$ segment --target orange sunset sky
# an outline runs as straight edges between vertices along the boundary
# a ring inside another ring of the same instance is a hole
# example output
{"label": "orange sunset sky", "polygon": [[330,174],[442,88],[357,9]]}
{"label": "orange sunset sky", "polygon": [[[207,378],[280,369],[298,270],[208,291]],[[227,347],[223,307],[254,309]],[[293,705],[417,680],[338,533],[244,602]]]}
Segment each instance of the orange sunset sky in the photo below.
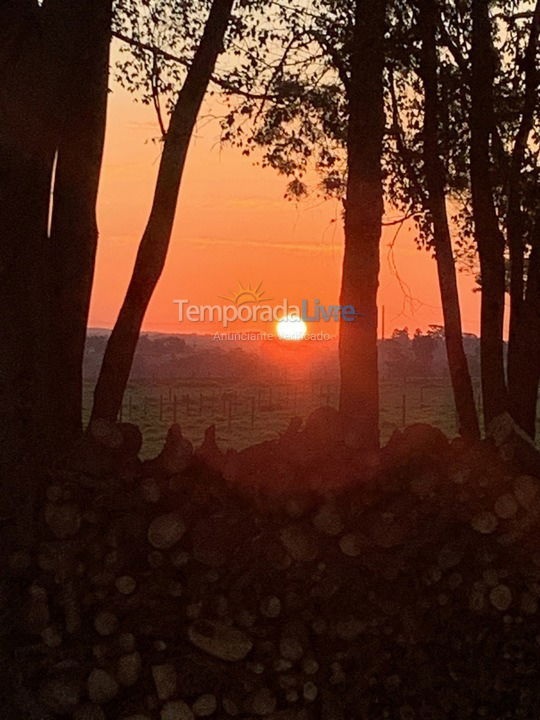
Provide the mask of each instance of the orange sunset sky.
{"label": "orange sunset sky", "polygon": [[[199,121],[188,158],[167,265],[147,314],[144,329],[149,331],[209,333],[221,329],[211,325],[178,323],[175,299],[187,299],[194,304],[215,304],[239,287],[239,283],[256,285],[261,282],[268,296],[280,302],[286,297],[291,304],[318,297],[325,305],[338,303],[343,237],[340,203],[313,197],[296,204],[284,199],[286,180],[272,170],[254,166],[255,158],[246,158],[236,149],[220,146],[218,124],[208,117],[208,105]],[[100,240],[89,326],[109,329],[113,324],[130,276],[138,243],[147,218],[161,147],[152,140],[159,135],[152,110],[137,103],[126,92],[114,85],[110,100],[107,137],[99,205]],[[415,249],[412,227],[402,229],[393,256],[401,281],[407,285],[415,302],[408,301],[388,257],[388,247],[396,228],[386,228],[381,251],[380,305],[386,307],[386,336],[396,327],[422,328],[442,322],[435,266],[428,253]],[[478,333],[479,295],[472,292],[473,278],[459,275],[464,331]]]}

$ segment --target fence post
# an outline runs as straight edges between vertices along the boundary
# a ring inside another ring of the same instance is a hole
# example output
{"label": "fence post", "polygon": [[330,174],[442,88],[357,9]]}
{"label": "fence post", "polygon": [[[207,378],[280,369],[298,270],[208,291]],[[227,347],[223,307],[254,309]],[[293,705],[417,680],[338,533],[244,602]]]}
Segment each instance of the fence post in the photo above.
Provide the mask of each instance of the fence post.
{"label": "fence post", "polygon": [[482,405],[483,402],[482,387],[481,383],[478,383],[477,388],[477,404],[478,412],[481,414],[483,410]]}

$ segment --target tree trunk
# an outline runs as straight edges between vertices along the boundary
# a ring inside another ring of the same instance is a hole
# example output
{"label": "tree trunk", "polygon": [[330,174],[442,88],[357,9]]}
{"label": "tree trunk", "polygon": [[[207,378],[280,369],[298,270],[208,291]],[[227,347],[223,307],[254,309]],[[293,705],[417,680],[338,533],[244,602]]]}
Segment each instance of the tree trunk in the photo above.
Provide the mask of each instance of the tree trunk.
{"label": "tree trunk", "polygon": [[533,246],[529,259],[529,264],[525,297],[521,310],[520,325],[513,338],[513,349],[514,358],[512,382],[510,386],[510,407],[512,416],[515,422],[534,440],[536,435],[536,423],[540,374],[540,360],[536,351],[540,344],[540,218],[537,219],[533,235]]}
{"label": "tree trunk", "polygon": [[539,279],[538,257],[540,250],[537,245],[533,249],[529,264],[527,283],[525,283],[525,245],[526,219],[522,208],[523,190],[522,173],[527,144],[533,127],[538,97],[538,74],[536,59],[540,29],[540,2],[537,1],[532,21],[528,44],[525,56],[525,89],[521,119],[514,143],[510,160],[507,218],[508,244],[510,252],[510,326],[508,352],[508,381],[510,413],[517,424],[534,439],[536,432],[536,410],[538,386],[538,363],[531,362],[529,350],[538,339],[537,327],[538,319],[537,295]]}
{"label": "tree trunk", "polygon": [[55,431],[55,444],[62,447],[82,431],[82,367],[97,243],[96,203],[102,161],[106,121],[112,0],[83,0],[67,10],[65,19],[70,31],[70,45],[63,60],[69,69],[64,100],[64,120],[58,149],[54,189],[50,244],[52,296],[50,338],[53,342],[50,360],[51,402],[50,425]]}
{"label": "tree trunk", "polygon": [[117,320],[108,342],[95,391],[92,418],[100,418],[115,421],[120,410],[144,316],[149,303],[164,266],[170,240],[187,152],[194,126],[218,56],[222,50],[224,38],[229,22],[234,0],[214,0],[200,43],[172,113],[158,173],[153,203],[148,222],[140,244],[131,280]]}
{"label": "tree trunk", "polygon": [[500,229],[494,199],[491,177],[492,169],[490,154],[490,129],[493,125],[494,108],[493,103],[494,54],[491,37],[491,28],[489,14],[489,0],[472,0],[473,31],[472,35],[471,114],[471,179],[473,216],[476,240],[479,253],[482,286],[481,309],[481,362],[484,417],[486,426],[496,417],[506,411],[508,403],[504,364],[503,335],[505,284],[504,238]]}
{"label": "tree trunk", "polygon": [[[39,473],[61,438],[60,428],[66,418],[60,413],[72,402],[68,379],[77,360],[63,368],[74,348],[71,318],[78,301],[77,279],[82,277],[86,263],[83,238],[95,200],[94,186],[100,167],[85,165],[94,143],[102,146],[102,138],[94,120],[97,100],[93,61],[103,49],[104,36],[96,34],[102,11],[95,2],[67,3],[62,0],[48,0],[40,4],[29,0],[25,2],[5,2],[0,8],[0,235],[0,302],[4,312],[0,326],[0,419],[1,473],[14,507],[35,489]],[[54,238],[48,238],[53,168],[61,144],[63,151],[58,165]],[[79,323],[79,345],[83,344],[86,322]],[[77,247],[66,248],[72,235],[80,237]],[[86,204],[73,202],[78,194],[86,196]],[[14,497],[12,477],[21,498]],[[57,331],[63,322],[66,329]]]}
{"label": "tree trunk", "polygon": [[57,40],[54,14],[32,2],[3,4],[0,10],[1,45],[0,58],[0,218],[0,306],[4,310],[0,327],[0,445],[2,449],[2,478],[9,482],[9,475],[23,464],[37,463],[44,448],[46,406],[44,352],[43,339],[47,329],[42,320],[42,309],[47,302],[45,282],[45,251],[50,194],[50,183],[57,133],[56,102],[60,86],[58,75],[51,62],[50,48]]}
{"label": "tree trunk", "polygon": [[436,34],[438,11],[436,3],[422,2],[420,6],[420,27],[422,39],[422,49],[421,72],[425,95],[424,118],[424,143],[423,150],[429,208],[433,225],[433,236],[444,319],[446,351],[461,435],[474,441],[480,437],[479,424],[475,405],[473,388],[467,359],[463,343],[460,305],[446,202],[445,176],[446,172],[441,155],[439,139],[439,120],[440,114]]}
{"label": "tree trunk", "polygon": [[381,162],[384,124],[383,72],[384,68],[384,41],[386,6],[385,0],[357,0],[349,97],[348,176],[345,221],[345,244],[341,296],[341,306],[353,306],[357,314],[353,322],[342,319],[340,327],[340,365],[341,369],[340,412],[344,421],[347,441],[351,446],[371,450],[379,448],[379,404],[377,338],[377,298],[380,261],[379,255],[383,210],[383,196]]}

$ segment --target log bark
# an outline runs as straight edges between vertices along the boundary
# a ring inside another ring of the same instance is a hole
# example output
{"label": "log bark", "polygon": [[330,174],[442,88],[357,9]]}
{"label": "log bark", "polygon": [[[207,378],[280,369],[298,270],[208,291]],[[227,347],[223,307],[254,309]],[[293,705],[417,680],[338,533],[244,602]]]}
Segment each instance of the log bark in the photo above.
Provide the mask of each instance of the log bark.
{"label": "log bark", "polygon": [[214,0],[202,37],[173,110],[163,149],[150,216],[140,244],[133,272],[123,304],[107,345],[94,396],[92,419],[100,418],[115,421],[120,410],[144,316],[149,303],[164,266],[170,241],[182,177],[189,144],[198,114],[218,57],[223,47],[224,38],[230,19],[234,0]]}
{"label": "log bark", "polygon": [[339,350],[341,375],[340,398],[340,412],[343,418],[348,443],[354,447],[372,450],[379,448],[379,404],[377,338],[378,311],[377,306],[380,260],[379,255],[383,210],[383,196],[381,162],[384,126],[383,72],[384,68],[384,39],[386,12],[386,0],[358,0],[356,4],[349,100],[348,157],[348,175],[345,220],[345,242],[341,294],[341,307],[352,306],[358,314],[354,321],[341,320]]}
{"label": "log bark", "polygon": [[428,204],[433,226],[433,239],[444,320],[446,350],[455,403],[461,434],[468,439],[475,440],[479,438],[480,433],[470,372],[463,342],[460,304],[446,201],[446,189],[445,184],[446,170],[442,157],[439,139],[439,129],[440,109],[436,33],[439,11],[436,3],[422,2],[420,6],[420,29],[422,40],[421,72],[424,88],[424,108],[423,147],[424,166],[428,196]]}
{"label": "log bark", "polygon": [[492,420],[487,429],[487,438],[493,443],[504,460],[512,464],[520,471],[531,475],[540,478],[540,453],[528,434],[522,430],[508,413],[504,413]]}

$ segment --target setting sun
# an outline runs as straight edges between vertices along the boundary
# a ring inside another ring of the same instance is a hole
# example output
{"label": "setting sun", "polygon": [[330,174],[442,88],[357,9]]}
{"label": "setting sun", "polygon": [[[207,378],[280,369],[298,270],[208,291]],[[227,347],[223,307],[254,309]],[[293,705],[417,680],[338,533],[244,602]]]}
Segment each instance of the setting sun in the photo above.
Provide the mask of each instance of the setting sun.
{"label": "setting sun", "polygon": [[283,340],[300,341],[307,335],[307,325],[302,319],[296,316],[288,316],[277,322],[277,333],[279,338]]}

